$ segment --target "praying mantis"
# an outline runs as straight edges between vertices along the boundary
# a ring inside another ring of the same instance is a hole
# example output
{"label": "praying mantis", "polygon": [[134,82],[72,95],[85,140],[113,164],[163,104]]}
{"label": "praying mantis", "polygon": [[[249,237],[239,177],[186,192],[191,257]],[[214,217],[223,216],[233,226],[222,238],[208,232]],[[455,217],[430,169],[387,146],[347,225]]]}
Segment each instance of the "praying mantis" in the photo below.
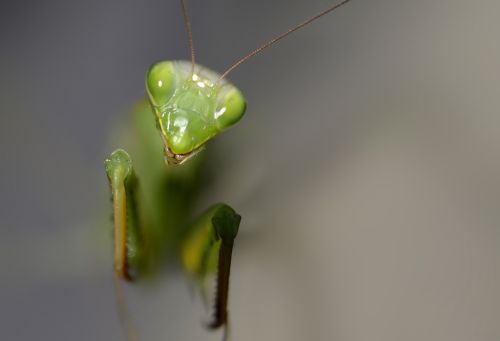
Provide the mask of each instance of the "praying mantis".
{"label": "praying mantis", "polygon": [[[175,259],[201,290],[208,280],[215,277],[216,285],[214,316],[208,327],[214,329],[227,326],[229,321],[228,307],[229,283],[233,245],[239,229],[241,217],[232,207],[224,203],[215,204],[195,219],[192,219],[192,205],[201,185],[204,163],[203,151],[206,143],[237,123],[246,112],[246,101],[240,90],[226,79],[227,75],[246,61],[295,31],[331,12],[350,1],[344,0],[280,34],[237,61],[220,74],[196,63],[192,32],[185,1],[180,0],[191,53],[191,61],[161,61],[151,66],[146,76],[147,99],[137,104],[132,116],[135,138],[127,151],[121,148],[114,151],[105,159],[105,169],[111,189],[114,227],[114,271],[115,285],[121,316],[127,326],[130,324],[123,304],[124,300],[119,285],[121,280],[132,281],[154,275],[168,259]],[[136,339],[133,330],[127,332],[130,339]]]}

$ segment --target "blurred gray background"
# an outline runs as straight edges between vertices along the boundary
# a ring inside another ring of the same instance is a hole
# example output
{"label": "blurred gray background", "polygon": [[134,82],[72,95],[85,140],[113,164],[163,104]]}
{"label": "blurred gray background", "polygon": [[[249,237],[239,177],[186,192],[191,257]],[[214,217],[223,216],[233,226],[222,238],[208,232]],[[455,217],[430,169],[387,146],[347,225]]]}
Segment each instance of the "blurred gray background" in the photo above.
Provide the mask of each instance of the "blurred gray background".
{"label": "blurred gray background", "polygon": [[[295,34],[231,74],[230,78],[246,94],[249,106],[245,119],[210,146],[220,152],[219,177],[208,201],[226,201],[242,212],[244,218],[234,255],[230,299],[233,340],[371,340],[500,340],[500,111],[500,2],[493,0],[353,1],[336,13]],[[125,1],[50,1],[3,1],[0,8],[0,219],[0,328],[3,340],[124,340],[115,309],[111,273],[111,235],[108,227],[109,205],[102,160],[115,145],[111,133],[126,120],[129,107],[144,94],[144,74],[151,63],[161,59],[187,59],[189,55],[178,2],[173,0]],[[303,1],[189,0],[198,61],[218,71],[280,31],[333,3],[325,0]],[[203,309],[192,300],[188,284],[180,274],[166,273],[152,288],[127,288],[130,309],[142,340],[220,340],[221,334],[205,332]]]}

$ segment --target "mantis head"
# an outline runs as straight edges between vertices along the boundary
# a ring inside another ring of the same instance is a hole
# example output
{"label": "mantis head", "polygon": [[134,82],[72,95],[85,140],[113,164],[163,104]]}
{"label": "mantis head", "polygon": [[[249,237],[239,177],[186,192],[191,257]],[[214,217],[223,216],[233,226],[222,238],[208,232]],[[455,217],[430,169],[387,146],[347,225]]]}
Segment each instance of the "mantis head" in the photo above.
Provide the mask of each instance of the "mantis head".
{"label": "mantis head", "polygon": [[240,120],[246,110],[246,102],[242,94],[236,87],[220,77],[217,73],[198,65],[193,68],[191,62],[177,61],[162,61],[153,65],[149,70],[146,77],[146,86],[150,102],[152,106],[165,148],[165,157],[168,163],[179,164],[185,161],[202,149],[205,143]]}

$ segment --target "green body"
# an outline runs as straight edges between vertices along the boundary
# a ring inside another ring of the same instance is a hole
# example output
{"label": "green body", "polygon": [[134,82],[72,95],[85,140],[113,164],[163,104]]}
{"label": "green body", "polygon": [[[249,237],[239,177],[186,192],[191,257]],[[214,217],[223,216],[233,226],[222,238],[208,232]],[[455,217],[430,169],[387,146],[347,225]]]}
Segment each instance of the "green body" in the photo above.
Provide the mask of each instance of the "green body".
{"label": "green body", "polygon": [[241,217],[227,204],[214,205],[195,219],[193,208],[197,197],[207,180],[206,158],[205,153],[198,153],[206,142],[238,121],[244,113],[246,105],[241,92],[229,82],[219,79],[219,75],[201,66],[182,61],[165,61],[153,65],[146,76],[146,85],[150,101],[139,102],[133,111],[131,129],[127,131],[127,151],[119,149],[110,154],[104,163],[112,191],[115,229],[115,272],[119,277],[130,280],[154,274],[165,265],[165,261],[177,259],[191,278],[201,285],[209,276],[217,273],[217,285],[215,317],[211,327],[219,327],[227,322],[227,305],[229,273],[233,243],[237,233]]}

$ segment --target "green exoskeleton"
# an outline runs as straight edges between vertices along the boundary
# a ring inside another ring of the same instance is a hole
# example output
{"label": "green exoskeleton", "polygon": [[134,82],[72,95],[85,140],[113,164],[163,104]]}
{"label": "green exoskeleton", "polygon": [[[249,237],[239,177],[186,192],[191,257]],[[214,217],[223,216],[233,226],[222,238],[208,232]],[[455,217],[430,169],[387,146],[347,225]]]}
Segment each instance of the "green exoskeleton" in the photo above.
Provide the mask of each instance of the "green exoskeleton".
{"label": "green exoskeleton", "polygon": [[[209,208],[196,219],[192,219],[192,204],[199,190],[204,158],[201,152],[208,141],[239,121],[245,113],[246,102],[241,92],[227,80],[225,76],[245,61],[293,32],[348,2],[344,0],[279,35],[239,60],[221,74],[217,73],[195,63],[195,58],[191,30],[184,1],[180,0],[191,50],[191,61],[161,61],[151,67],[146,76],[146,87],[148,98],[137,105],[132,117],[135,135],[132,143],[127,146],[134,159],[123,149],[114,150],[104,162],[111,189],[114,218],[114,269],[115,279],[135,280],[155,273],[162,267],[166,259],[177,259],[192,279],[201,286],[209,278],[216,275],[216,288],[214,318],[209,327],[217,328],[228,324],[228,297],[230,266],[234,240],[238,232],[241,218],[230,206],[220,203]],[[119,292],[117,301],[124,301]]]}

